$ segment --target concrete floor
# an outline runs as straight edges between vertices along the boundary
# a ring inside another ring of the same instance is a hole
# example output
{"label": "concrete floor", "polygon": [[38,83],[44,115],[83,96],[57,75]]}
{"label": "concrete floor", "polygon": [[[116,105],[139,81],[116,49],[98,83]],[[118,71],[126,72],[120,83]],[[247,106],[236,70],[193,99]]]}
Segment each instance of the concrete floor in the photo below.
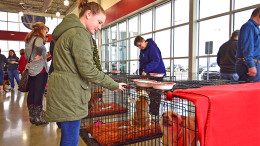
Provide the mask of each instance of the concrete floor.
{"label": "concrete floor", "polygon": [[[14,91],[10,91],[5,94],[0,95],[0,146],[59,146],[61,132],[56,125],[56,123],[51,123],[44,125],[38,126],[32,125],[29,121],[29,116],[27,106],[27,94],[20,92],[15,89]],[[86,146],[85,142],[80,138],[79,146]],[[45,106],[45,97],[44,99],[44,108]]]}

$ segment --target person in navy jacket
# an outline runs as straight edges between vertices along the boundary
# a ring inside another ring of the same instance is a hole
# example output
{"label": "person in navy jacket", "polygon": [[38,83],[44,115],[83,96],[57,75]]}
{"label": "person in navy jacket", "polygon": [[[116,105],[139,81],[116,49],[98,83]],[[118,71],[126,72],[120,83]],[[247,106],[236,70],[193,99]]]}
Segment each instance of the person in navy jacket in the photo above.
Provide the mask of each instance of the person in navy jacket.
{"label": "person in navy jacket", "polygon": [[149,39],[145,40],[143,37],[139,36],[137,36],[134,41],[134,45],[141,49],[140,51],[139,62],[140,60],[139,73],[141,75],[146,75],[150,73],[164,73],[164,75],[166,75],[166,71],[164,63],[162,59],[161,52],[158,47],[156,43],[151,39]]}

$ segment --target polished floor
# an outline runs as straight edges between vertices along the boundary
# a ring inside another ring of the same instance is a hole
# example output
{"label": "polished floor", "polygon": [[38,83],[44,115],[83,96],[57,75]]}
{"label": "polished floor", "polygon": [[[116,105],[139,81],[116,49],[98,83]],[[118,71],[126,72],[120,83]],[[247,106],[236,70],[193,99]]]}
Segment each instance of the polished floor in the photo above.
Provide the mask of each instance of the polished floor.
{"label": "polished floor", "polygon": [[[26,99],[27,95],[18,91],[16,88],[14,91],[10,91],[5,94],[0,95],[0,146],[59,146],[60,139],[61,133],[55,123],[51,123],[44,125],[38,126],[32,125],[29,121],[29,117],[27,108]],[[86,146],[85,142],[80,138],[79,146]],[[45,97],[44,99],[44,109],[45,107]]]}

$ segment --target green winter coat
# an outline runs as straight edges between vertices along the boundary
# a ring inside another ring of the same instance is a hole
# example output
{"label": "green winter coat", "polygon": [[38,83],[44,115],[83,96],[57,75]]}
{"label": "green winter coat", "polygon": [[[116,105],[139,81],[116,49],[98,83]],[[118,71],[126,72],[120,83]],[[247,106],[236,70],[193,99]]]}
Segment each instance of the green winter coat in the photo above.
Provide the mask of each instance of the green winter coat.
{"label": "green winter coat", "polygon": [[64,18],[62,22],[56,27],[52,35],[52,39],[56,40],[54,51],[53,60],[54,71],[49,78],[48,85],[46,101],[46,109],[45,120],[49,122],[54,122],[71,121],[80,120],[88,115],[88,103],[91,97],[91,82],[96,84],[112,90],[118,89],[119,84],[109,77],[102,72],[98,70],[94,64],[93,57],[93,42],[91,34],[83,25],[75,14],[70,14]]}

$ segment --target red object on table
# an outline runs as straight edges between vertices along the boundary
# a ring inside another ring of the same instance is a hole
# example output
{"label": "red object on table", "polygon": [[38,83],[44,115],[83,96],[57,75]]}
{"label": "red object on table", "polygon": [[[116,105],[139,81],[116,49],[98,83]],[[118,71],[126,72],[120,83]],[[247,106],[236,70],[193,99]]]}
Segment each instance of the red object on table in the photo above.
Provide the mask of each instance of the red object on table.
{"label": "red object on table", "polygon": [[260,82],[257,83],[250,83],[234,85],[209,86],[193,89],[179,90],[175,90],[171,95],[182,97],[191,101],[196,105],[196,112],[198,131],[201,146],[260,146]]}

